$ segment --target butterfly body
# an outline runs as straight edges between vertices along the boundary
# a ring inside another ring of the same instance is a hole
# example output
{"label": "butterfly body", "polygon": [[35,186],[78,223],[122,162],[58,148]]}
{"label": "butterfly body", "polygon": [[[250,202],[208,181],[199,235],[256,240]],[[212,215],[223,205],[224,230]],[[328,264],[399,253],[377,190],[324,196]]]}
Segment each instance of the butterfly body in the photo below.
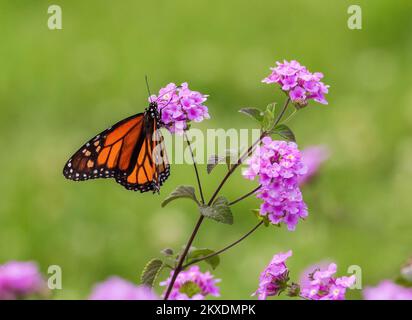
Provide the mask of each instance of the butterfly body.
{"label": "butterfly body", "polygon": [[127,189],[142,192],[152,191],[159,192],[161,186],[170,174],[170,168],[164,148],[163,137],[159,130],[162,125],[156,103],[152,101],[143,113],[136,114],[121,121],[94,137],[81,147],[67,162],[63,170],[64,175],[67,179],[78,181],[100,178],[113,178]]}

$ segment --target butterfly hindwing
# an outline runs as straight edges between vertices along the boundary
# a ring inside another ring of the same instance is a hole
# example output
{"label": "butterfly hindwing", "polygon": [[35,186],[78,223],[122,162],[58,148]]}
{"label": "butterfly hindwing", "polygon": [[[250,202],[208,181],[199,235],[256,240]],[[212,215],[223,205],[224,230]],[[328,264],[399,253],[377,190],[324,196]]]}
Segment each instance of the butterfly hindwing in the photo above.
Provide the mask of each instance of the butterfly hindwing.
{"label": "butterfly hindwing", "polygon": [[167,160],[166,152],[164,148],[164,144],[163,137],[160,131],[156,129],[156,122],[153,120],[153,126],[146,126],[144,138],[141,143],[134,167],[130,174],[126,177],[120,177],[115,180],[126,188],[130,190],[145,192],[150,191],[158,192],[160,187],[170,174],[170,167]]}

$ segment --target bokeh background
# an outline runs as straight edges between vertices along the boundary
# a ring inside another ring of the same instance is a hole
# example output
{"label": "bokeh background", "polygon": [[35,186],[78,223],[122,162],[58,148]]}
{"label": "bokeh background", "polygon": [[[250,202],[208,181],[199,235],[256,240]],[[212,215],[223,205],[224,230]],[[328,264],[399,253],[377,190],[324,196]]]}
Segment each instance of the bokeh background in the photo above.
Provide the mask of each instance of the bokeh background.
{"label": "bokeh background", "polygon": [[[263,228],[247,240],[221,257],[221,265],[213,273],[221,280],[221,297],[229,299],[248,298],[256,288],[260,271],[277,251],[292,249],[295,254],[289,263],[294,280],[307,265],[324,260],[335,260],[342,275],[350,265],[361,265],[364,285],[375,284],[381,279],[396,277],[401,264],[411,255],[412,201],[411,193],[412,165],[412,68],[410,62],[412,54],[412,3],[408,1],[355,1],[363,10],[363,30],[349,30],[347,25],[349,1],[304,0],[280,1],[112,1],[90,0],[85,1],[2,1],[0,5],[0,142],[1,146],[0,209],[0,263],[13,259],[37,261],[44,273],[51,264],[61,265],[63,272],[63,290],[54,292],[56,298],[86,298],[94,284],[114,274],[137,283],[144,264],[166,246],[178,249],[186,242],[197,218],[196,209],[190,201],[175,202],[163,209],[159,206],[163,198],[179,184],[196,184],[190,165],[173,165],[171,176],[162,189],[161,196],[128,192],[113,181],[104,180],[75,183],[64,179],[61,172],[65,161],[86,140],[118,120],[142,110],[148,104],[144,75],[149,74],[152,92],[171,81],[178,83],[188,81],[192,88],[210,95],[208,103],[211,119],[200,124],[197,128],[252,128],[254,123],[236,111],[243,106],[263,107],[284,97],[275,89],[260,82],[277,59],[297,59],[313,71],[323,71],[326,83],[331,85],[328,106],[311,104],[289,123],[296,134],[300,147],[316,144],[327,144],[333,154],[314,182],[304,187],[304,196],[310,208],[310,217],[291,233],[284,228]],[[252,227],[256,221],[249,209],[259,206],[257,200],[250,198],[233,208],[236,224],[230,226],[207,221],[202,226],[194,246],[216,249],[235,240]],[[231,200],[250,190],[253,185],[238,174],[233,176],[222,192]],[[63,12],[63,30],[50,31],[47,27],[47,7],[52,4],[61,5]],[[200,166],[207,196],[211,194],[225,170],[223,165],[208,177],[205,166]],[[360,290],[349,292],[349,298],[361,298]]]}

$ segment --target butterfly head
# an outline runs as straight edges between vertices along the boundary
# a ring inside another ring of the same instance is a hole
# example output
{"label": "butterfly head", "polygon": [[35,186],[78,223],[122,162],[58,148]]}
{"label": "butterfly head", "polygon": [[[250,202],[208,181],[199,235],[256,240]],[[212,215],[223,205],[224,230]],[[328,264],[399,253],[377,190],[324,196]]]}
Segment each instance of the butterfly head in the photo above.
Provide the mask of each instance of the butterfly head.
{"label": "butterfly head", "polygon": [[150,102],[149,106],[145,109],[145,114],[150,118],[156,120],[159,126],[161,123],[161,115],[159,112],[158,106],[157,102]]}

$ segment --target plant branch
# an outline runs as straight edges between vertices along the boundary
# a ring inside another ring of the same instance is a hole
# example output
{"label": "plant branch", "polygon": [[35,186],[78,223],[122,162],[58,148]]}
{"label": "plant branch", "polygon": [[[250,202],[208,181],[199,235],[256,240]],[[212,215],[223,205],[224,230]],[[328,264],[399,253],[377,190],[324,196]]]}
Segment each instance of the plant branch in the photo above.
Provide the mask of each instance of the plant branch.
{"label": "plant branch", "polygon": [[182,266],[185,259],[191,246],[196,235],[204,218],[201,214],[190,237],[183,252],[179,258],[179,261],[177,266],[174,272],[171,280],[165,294],[164,300],[168,300],[169,297],[174,284],[179,273],[183,270]]}
{"label": "plant branch", "polygon": [[185,130],[184,135],[186,140],[191,154],[192,159],[197,181],[202,204],[206,203],[205,202],[202,187],[199,174],[192,147],[189,139]]}
{"label": "plant branch", "polygon": [[284,104],[284,105],[281,111],[278,115],[278,116],[275,121],[274,126],[275,126],[279,123],[285,112],[287,108],[287,107],[291,100],[290,97],[288,97]]}
{"label": "plant branch", "polygon": [[[205,217],[201,215],[200,216],[182,254],[179,258],[178,264],[174,272],[165,294],[164,300],[167,300],[169,297],[174,284],[178,275],[183,269],[183,263],[187,255],[197,233]],[[220,183],[210,199],[207,205],[210,206],[213,202],[224,185],[228,179],[232,174],[242,163],[244,159],[243,158],[248,156],[252,152],[256,145],[258,145],[262,139],[266,136],[267,132],[263,132],[257,141],[254,142],[248,149],[238,160],[231,168],[226,174]],[[231,248],[244,239],[256,230],[264,221],[260,221],[254,228],[241,238],[235,242],[219,251],[217,253],[221,253]],[[285,103],[280,113],[274,123],[274,127],[279,123],[285,112],[290,101],[290,98],[288,98]],[[190,149],[192,153],[193,161],[199,185],[200,192],[203,199],[201,186],[196,164],[190,144],[189,145]],[[187,139],[188,143],[190,141]]]}
{"label": "plant branch", "polygon": [[296,108],[294,111],[293,109],[293,112],[282,122],[285,123],[286,123],[296,114],[297,110]]}
{"label": "plant branch", "polygon": [[238,160],[230,169],[226,174],[220,183],[210,199],[208,203],[209,207],[212,204],[214,200],[217,196],[221,189],[223,187],[227,180],[232,174],[242,163],[245,157],[247,157],[252,151],[257,144],[260,143],[261,139],[266,135],[266,132],[263,132],[257,141],[251,145],[248,149]]}
{"label": "plant branch", "polygon": [[[182,266],[190,248],[199,229],[203,221],[204,216],[200,215],[198,220],[192,233],[187,243],[183,252],[179,258],[178,264],[175,269],[171,280],[165,294],[164,300],[167,300],[169,297],[174,284],[178,275],[182,269]],[[200,178],[195,159],[193,151],[188,137],[186,132],[183,132],[188,145],[191,155],[198,185],[202,204],[204,205],[205,202],[201,183]]]}
{"label": "plant branch", "polygon": [[198,259],[196,259],[186,264],[182,267],[184,269],[189,266],[196,263],[201,261],[206,260],[222,253],[233,247],[245,239],[261,226],[263,223],[263,221],[261,221],[248,232],[236,241],[225,247],[220,250],[205,256]]}
{"label": "plant branch", "polygon": [[255,188],[251,191],[244,195],[233,201],[228,204],[229,206],[233,205],[250,196],[251,195],[252,195],[261,188],[261,185],[259,185],[259,186]]}

